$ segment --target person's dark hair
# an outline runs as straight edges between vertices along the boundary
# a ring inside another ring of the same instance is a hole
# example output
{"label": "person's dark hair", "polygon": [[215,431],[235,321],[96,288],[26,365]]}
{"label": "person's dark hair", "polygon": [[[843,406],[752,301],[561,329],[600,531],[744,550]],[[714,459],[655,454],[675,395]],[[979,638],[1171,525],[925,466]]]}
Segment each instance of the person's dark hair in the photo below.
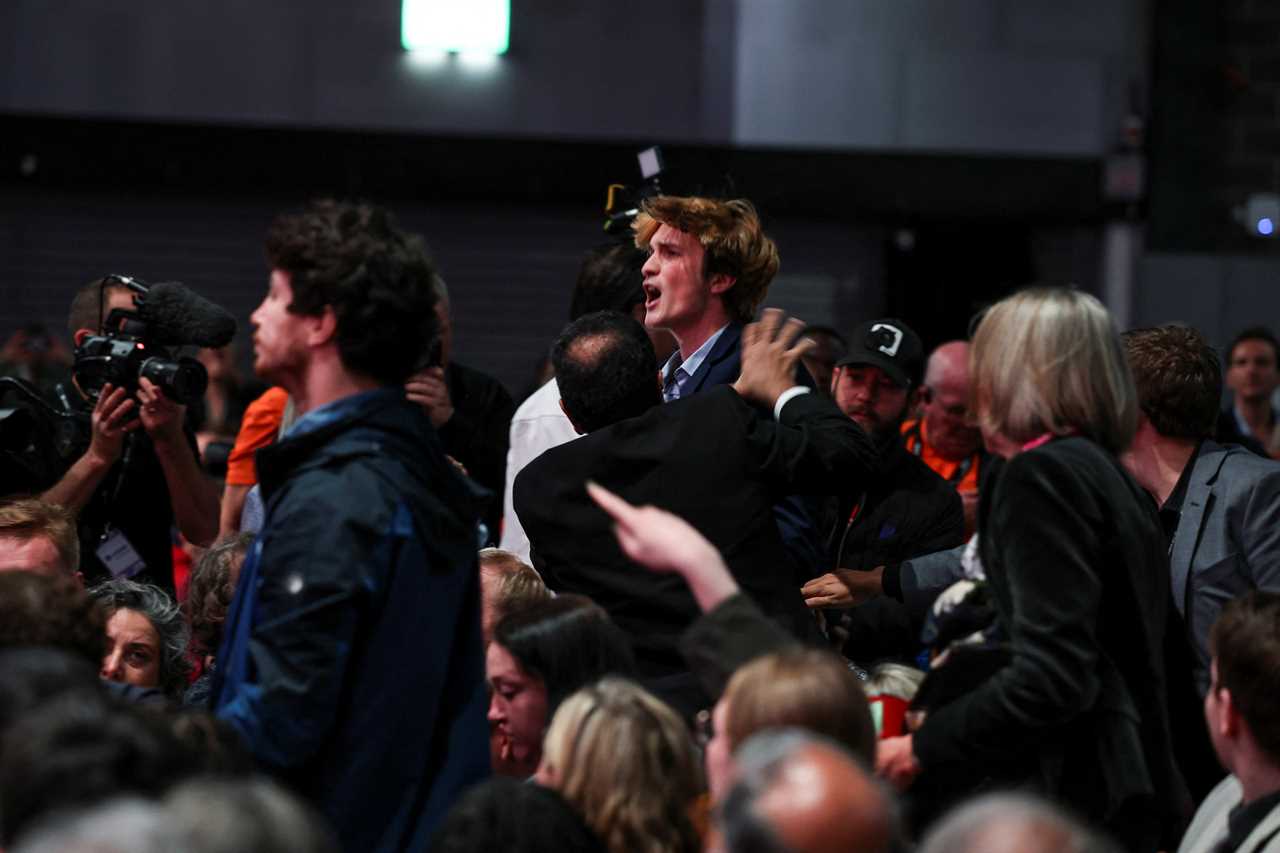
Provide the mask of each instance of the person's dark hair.
{"label": "person's dark hair", "polygon": [[1136,329],[1123,333],[1122,337],[1138,395],[1139,407],[1158,433],[1166,437],[1196,440],[1213,435],[1216,429],[1222,386],[1222,369],[1218,354],[1195,328],[1171,324],[1158,327]]}
{"label": "person's dark hair", "polygon": [[1280,693],[1280,593],[1257,590],[1231,601],[1224,607],[1210,632],[1209,645],[1216,664],[1216,680],[1210,690],[1229,689],[1233,703],[1245,720],[1259,747],[1273,763],[1280,765],[1280,713],[1275,700]]}
{"label": "person's dark hair", "polygon": [[521,609],[503,618],[494,628],[494,641],[508,651],[524,671],[542,680],[546,690],[548,721],[562,701],[574,691],[607,675],[630,676],[636,667],[629,641],[604,610],[588,598],[579,595],[565,594]]}
{"label": "person's dark hair", "polygon": [[1226,351],[1226,362],[1229,367],[1234,354],[1235,348],[1242,342],[1252,340],[1262,340],[1271,346],[1273,354],[1273,359],[1280,363],[1280,341],[1270,329],[1264,326],[1253,326],[1241,330],[1233,339]]}
{"label": "person's dark hair", "polygon": [[106,303],[113,291],[129,291],[123,284],[110,283],[103,287],[103,279],[95,279],[79,288],[73,297],[68,316],[68,331],[72,336],[81,329],[88,329],[97,334],[101,329],[102,322],[106,319]]}
{"label": "person's dark hair", "polygon": [[535,853],[546,850],[559,850],[568,853],[604,853],[605,847],[571,806],[557,792],[541,786],[505,777],[494,777],[470,789],[451,809],[435,833],[431,849],[435,853],[467,853],[478,850],[500,850],[509,853]]}
{"label": "person's dark hair", "polygon": [[662,401],[657,379],[658,368],[653,347],[640,323],[629,316],[617,312],[603,311],[583,316],[569,324],[555,342],[551,355],[562,401],[576,427],[589,432],[644,413]]}
{"label": "person's dark hair", "polygon": [[44,576],[29,571],[0,572],[0,648],[43,646],[65,650],[89,662],[97,672],[100,668],[107,649],[104,614],[72,578]]}
{"label": "person's dark hair", "polygon": [[125,609],[137,612],[146,617],[156,631],[160,646],[160,689],[169,697],[180,697],[192,668],[186,654],[190,634],[190,630],[177,603],[163,590],[156,586],[120,578],[106,581],[91,588],[88,594],[103,608],[107,621],[119,610]]}
{"label": "person's dark hair", "polygon": [[254,772],[256,765],[242,737],[229,723],[215,716],[211,711],[189,707],[164,715],[174,735],[197,760],[199,774],[223,777],[246,777]]}
{"label": "person's dark hair", "polygon": [[213,545],[197,561],[191,574],[184,608],[191,627],[191,637],[194,650],[201,654],[214,654],[220,644],[223,623],[234,592],[230,582],[233,565],[242,560],[256,537],[251,533],[241,533],[227,538]]}
{"label": "person's dark hair", "polygon": [[98,665],[90,663],[80,655],[60,649],[40,647],[0,649],[0,736],[15,720],[35,706],[64,691],[78,689],[93,690],[99,686]]}
{"label": "person's dark hair", "polygon": [[585,257],[580,268],[570,307],[570,321],[598,311],[611,310],[629,314],[634,307],[644,302],[642,268],[648,256],[633,245],[615,243],[593,249]]}
{"label": "person's dark hair", "polygon": [[63,692],[32,709],[9,727],[0,746],[0,842],[6,846],[42,817],[61,810],[86,807],[121,795],[160,796],[172,785],[192,772],[192,756],[175,738],[160,715],[122,705],[107,698],[101,690]]}
{"label": "person's dark hair", "polygon": [[293,299],[288,309],[295,314],[320,315],[327,306],[333,309],[337,325],[336,340],[343,366],[386,385],[402,384],[423,360],[438,332],[438,320],[435,314],[436,292],[431,279],[436,272],[421,239],[400,230],[389,213],[372,205],[317,201],[301,213],[282,216],[273,223],[267,236],[266,251],[271,268],[288,272]]}

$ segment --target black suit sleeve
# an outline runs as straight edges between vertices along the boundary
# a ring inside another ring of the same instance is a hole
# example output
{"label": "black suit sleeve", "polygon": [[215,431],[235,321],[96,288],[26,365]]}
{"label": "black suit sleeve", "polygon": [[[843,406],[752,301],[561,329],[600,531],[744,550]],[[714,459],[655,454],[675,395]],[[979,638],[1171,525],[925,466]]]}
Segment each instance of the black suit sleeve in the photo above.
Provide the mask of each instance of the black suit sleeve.
{"label": "black suit sleeve", "polygon": [[739,592],[700,617],[685,631],[681,639],[680,648],[682,655],[708,696],[718,700],[732,674],[740,667],[758,657],[796,645],[795,638],[766,616],[752,600]]}
{"label": "black suit sleeve", "polygon": [[877,462],[877,453],[866,433],[826,398],[816,393],[806,393],[794,397],[783,407],[779,421],[754,411],[744,403],[741,412],[748,422],[747,442],[758,471],[779,494],[835,494],[870,476]]}
{"label": "black suit sleeve", "polygon": [[1010,635],[1011,662],[971,693],[933,712],[914,740],[914,752],[924,769],[962,762],[1000,761],[1035,751],[1037,738],[1047,729],[1071,721],[1094,704],[1099,694],[1100,645],[1097,633],[1102,593],[1099,562],[1104,558],[1096,507],[1077,473],[1056,458],[1034,452],[1021,455],[1007,465],[997,485],[985,531],[992,530],[995,565],[986,565],[993,584],[1007,588],[1008,602],[1001,614]]}

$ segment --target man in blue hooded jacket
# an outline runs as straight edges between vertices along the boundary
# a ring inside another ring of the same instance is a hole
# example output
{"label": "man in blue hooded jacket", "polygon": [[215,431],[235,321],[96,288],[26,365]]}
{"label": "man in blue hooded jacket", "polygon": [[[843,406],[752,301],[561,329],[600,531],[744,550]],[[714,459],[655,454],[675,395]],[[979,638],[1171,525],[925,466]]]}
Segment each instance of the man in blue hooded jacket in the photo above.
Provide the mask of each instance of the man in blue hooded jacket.
{"label": "man in blue hooded jacket", "polygon": [[263,529],[247,557],[228,618],[214,689],[216,713],[240,732],[261,766],[313,802],[335,827],[347,851],[426,850],[431,833],[460,791],[489,773],[475,525],[484,495],[448,462],[422,409],[406,401],[401,385],[428,350],[435,322],[431,264],[418,240],[399,231],[387,213],[370,207],[324,202],[276,221],[266,240],[271,272],[268,294],[253,315],[256,373],[289,391],[301,416],[278,443],[259,452],[257,464],[266,512]]}

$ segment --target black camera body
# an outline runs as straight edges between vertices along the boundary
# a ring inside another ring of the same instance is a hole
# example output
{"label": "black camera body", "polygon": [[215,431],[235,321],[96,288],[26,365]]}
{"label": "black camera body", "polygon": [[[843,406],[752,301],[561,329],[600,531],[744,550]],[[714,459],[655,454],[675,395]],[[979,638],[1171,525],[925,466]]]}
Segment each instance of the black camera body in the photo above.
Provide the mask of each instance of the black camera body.
{"label": "black camera body", "polygon": [[96,400],[105,384],[128,389],[130,393],[137,392],[140,378],[146,378],[160,388],[165,395],[183,405],[195,403],[203,397],[208,381],[207,371],[198,360],[187,357],[175,357],[163,347],[148,344],[144,337],[135,337],[123,331],[109,331],[101,335],[89,336],[76,348],[73,368],[80,388],[91,398]]}
{"label": "black camera body", "polygon": [[227,345],[234,335],[235,321],[228,313],[174,282],[163,282],[151,287],[131,277],[110,274],[102,280],[99,301],[101,307],[106,286],[126,287],[135,294],[135,310],[113,309],[102,324],[103,333],[86,337],[76,346],[73,371],[81,391],[96,401],[106,383],[136,392],[143,377],[152,382],[168,397],[183,405],[195,403],[203,397],[208,383],[207,371],[196,359],[177,356],[177,348],[188,345],[215,347]]}

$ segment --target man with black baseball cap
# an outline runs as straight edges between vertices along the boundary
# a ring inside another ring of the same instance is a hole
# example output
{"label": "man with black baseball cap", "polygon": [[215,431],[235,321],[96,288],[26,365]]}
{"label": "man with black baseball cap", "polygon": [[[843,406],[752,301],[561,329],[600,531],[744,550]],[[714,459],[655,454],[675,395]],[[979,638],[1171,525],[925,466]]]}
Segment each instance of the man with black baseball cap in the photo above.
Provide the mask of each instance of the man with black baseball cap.
{"label": "man with black baseball cap", "polygon": [[[847,579],[851,573],[896,566],[906,559],[958,546],[964,539],[963,505],[956,490],[904,447],[899,430],[920,384],[924,366],[924,348],[918,335],[899,319],[887,318],[861,324],[849,337],[849,352],[837,365],[832,380],[832,394],[839,408],[867,432],[880,451],[879,471],[856,490],[842,495],[828,507],[824,527],[832,571],[805,584],[802,592],[810,608],[848,608],[854,604]],[[900,603],[884,596],[852,609],[846,622],[851,633],[844,649],[851,658],[868,664],[887,657],[913,657],[919,632]],[[891,582],[892,570],[885,568],[885,583]]]}

